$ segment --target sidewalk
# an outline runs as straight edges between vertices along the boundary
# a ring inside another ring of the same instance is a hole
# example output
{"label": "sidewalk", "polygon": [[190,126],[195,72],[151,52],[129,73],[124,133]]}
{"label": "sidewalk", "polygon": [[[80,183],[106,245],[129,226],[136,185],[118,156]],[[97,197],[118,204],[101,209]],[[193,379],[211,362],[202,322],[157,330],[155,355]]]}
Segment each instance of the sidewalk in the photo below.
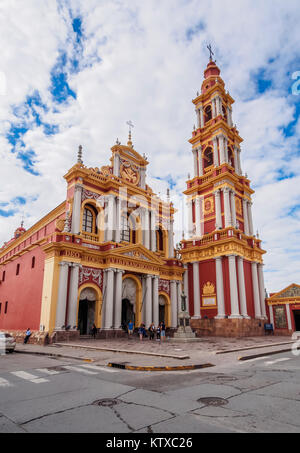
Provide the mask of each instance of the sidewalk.
{"label": "sidewalk", "polygon": [[293,342],[290,337],[267,336],[265,337],[254,337],[234,339],[228,338],[203,337],[197,343],[176,343],[167,340],[163,343],[146,339],[142,341],[136,338],[128,339],[98,340],[86,339],[75,342],[61,343],[45,346],[30,344],[17,344],[16,351],[20,353],[39,354],[61,358],[69,358],[84,361],[92,361],[100,365],[108,365],[109,363],[120,364],[127,367],[136,367],[140,369],[147,367],[173,368],[184,369],[191,366],[216,365],[228,360],[238,360],[242,356],[256,356],[263,353],[286,351]]}

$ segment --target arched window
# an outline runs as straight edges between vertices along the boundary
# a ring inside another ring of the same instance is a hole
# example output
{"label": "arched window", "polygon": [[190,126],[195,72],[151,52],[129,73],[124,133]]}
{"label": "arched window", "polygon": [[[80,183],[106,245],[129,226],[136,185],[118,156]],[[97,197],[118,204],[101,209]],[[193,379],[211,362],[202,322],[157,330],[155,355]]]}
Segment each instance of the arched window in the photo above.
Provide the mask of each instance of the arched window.
{"label": "arched window", "polygon": [[231,148],[229,146],[228,148],[228,162],[233,168],[235,167],[234,162],[234,154]]}
{"label": "arched window", "polygon": [[129,220],[127,215],[122,215],[121,218],[121,241],[131,242],[130,241],[130,227]]}
{"label": "arched window", "polygon": [[225,120],[227,123],[227,113],[226,108],[223,104],[222,107],[222,113]]}
{"label": "arched window", "polygon": [[86,205],[84,209],[83,216],[82,226],[82,230],[87,233],[90,233],[97,234],[96,220],[97,214],[92,206]]}
{"label": "arched window", "polygon": [[204,168],[206,168],[212,165],[213,165],[213,151],[211,147],[209,147],[205,149],[204,156],[203,155],[204,161]]}
{"label": "arched window", "polygon": [[205,119],[205,123],[206,123],[212,119],[212,109],[210,105],[209,105],[204,109]]}
{"label": "arched window", "polygon": [[163,252],[164,250],[164,237],[163,232],[161,228],[160,227],[157,231],[157,250]]}

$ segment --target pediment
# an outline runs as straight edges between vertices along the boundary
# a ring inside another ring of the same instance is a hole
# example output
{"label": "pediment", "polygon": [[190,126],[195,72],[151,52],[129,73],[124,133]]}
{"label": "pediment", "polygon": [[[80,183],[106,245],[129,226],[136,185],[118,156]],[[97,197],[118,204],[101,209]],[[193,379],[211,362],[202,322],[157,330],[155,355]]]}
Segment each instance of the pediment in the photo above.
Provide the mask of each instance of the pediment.
{"label": "pediment", "polygon": [[300,297],[300,285],[295,284],[291,284],[291,285],[281,291],[277,293],[272,295],[270,299],[287,298],[291,298]]}
{"label": "pediment", "polygon": [[156,256],[156,254],[150,251],[142,245],[138,244],[139,245],[131,245],[120,247],[117,248],[112,251],[110,251],[110,254],[136,259],[141,261],[145,261],[150,263],[158,265],[162,265],[164,263],[160,258]]}

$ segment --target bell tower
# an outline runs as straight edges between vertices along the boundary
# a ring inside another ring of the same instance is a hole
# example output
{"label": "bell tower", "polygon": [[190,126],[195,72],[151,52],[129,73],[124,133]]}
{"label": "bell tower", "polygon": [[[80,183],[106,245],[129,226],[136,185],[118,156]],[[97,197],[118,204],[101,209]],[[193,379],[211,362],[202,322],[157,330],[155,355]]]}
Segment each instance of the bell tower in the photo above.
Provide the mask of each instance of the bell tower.
{"label": "bell tower", "polygon": [[182,241],[182,257],[186,270],[185,282],[188,287],[189,306],[192,319],[192,327],[200,333],[216,335],[254,335],[263,333],[261,320],[266,318],[262,255],[266,252],[261,247],[261,240],[254,234],[252,215],[252,196],[254,192],[251,188],[249,179],[242,173],[241,162],[241,145],[243,141],[232,119],[232,107],[234,100],[225,89],[225,84],[220,75],[220,70],[211,57],[206,68],[200,94],[192,101],[195,107],[197,124],[192,133],[192,137],[189,141],[192,147],[194,178],[187,180],[187,188],[184,193],[187,197],[188,213],[188,238]]}

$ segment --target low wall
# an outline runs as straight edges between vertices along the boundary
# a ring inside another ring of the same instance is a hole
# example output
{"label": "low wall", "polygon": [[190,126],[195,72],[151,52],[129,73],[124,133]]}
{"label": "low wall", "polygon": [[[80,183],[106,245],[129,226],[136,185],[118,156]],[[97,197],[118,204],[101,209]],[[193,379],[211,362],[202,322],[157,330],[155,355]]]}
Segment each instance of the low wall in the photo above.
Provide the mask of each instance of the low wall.
{"label": "low wall", "polygon": [[261,336],[265,335],[264,326],[265,320],[249,319],[216,319],[212,318],[210,319],[191,319],[190,323],[191,327],[196,333],[198,337],[214,336],[227,337],[244,337]]}

